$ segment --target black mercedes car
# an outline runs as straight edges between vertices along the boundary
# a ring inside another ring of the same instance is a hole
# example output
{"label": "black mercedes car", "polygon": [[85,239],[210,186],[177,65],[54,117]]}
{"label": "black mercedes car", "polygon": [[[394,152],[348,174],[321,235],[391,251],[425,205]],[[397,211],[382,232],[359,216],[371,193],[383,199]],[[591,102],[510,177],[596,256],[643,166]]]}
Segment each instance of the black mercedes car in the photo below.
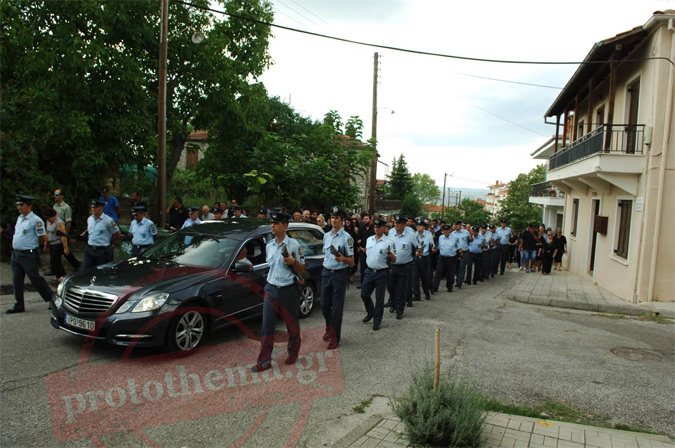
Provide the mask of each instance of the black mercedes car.
{"label": "black mercedes car", "polygon": [[[269,220],[246,219],[208,221],[177,232],[154,245],[137,257],[100,266],[70,275],[59,284],[52,308],[51,325],[70,333],[121,345],[153,346],[164,345],[171,351],[188,351],[196,348],[208,333],[226,325],[239,322],[262,314],[263,292],[268,271],[265,250],[267,242],[273,238]],[[323,230],[314,224],[290,223],[287,232],[301,244],[305,256],[306,272],[304,278],[297,281],[301,289],[300,318],[310,314],[320,289],[323,256],[322,248]]]}

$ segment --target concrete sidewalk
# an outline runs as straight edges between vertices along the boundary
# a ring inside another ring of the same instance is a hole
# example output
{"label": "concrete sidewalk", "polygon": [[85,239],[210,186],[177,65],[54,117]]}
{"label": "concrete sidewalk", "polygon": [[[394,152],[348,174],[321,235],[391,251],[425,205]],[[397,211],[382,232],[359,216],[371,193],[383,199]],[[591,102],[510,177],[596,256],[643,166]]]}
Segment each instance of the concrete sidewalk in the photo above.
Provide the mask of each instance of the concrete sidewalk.
{"label": "concrete sidewalk", "polygon": [[543,275],[539,272],[527,273],[512,268],[509,276],[513,283],[504,295],[508,299],[524,303],[597,312],[638,316],[648,313],[657,313],[661,317],[675,319],[675,302],[657,302],[634,304],[621,299],[595,285],[591,278],[581,276],[565,271],[556,271],[549,275]]}
{"label": "concrete sidewalk", "polygon": [[[480,440],[480,448],[496,447],[515,448],[523,447],[540,448],[675,448],[675,443],[666,436],[633,432],[518,416],[489,412],[487,416]],[[373,403],[375,409],[379,409],[379,413],[362,417],[363,423],[334,443],[326,443],[325,438],[322,446],[342,447],[383,448],[401,448],[409,446],[405,433],[405,426],[394,414],[388,404],[384,402],[385,398],[376,398],[381,403]],[[306,446],[316,446],[311,441]]]}

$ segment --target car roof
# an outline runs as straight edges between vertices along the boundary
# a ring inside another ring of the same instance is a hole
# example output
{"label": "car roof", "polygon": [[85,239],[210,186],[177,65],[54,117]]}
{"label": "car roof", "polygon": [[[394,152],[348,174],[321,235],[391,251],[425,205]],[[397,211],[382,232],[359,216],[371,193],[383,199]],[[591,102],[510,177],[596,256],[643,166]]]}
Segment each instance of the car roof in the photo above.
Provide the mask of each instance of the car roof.
{"label": "car roof", "polygon": [[[222,219],[203,221],[199,224],[191,226],[183,230],[183,232],[219,236],[225,236],[235,239],[244,239],[253,236],[271,233],[271,223],[269,219],[254,218],[244,219],[235,219],[226,218]],[[288,229],[312,229],[320,231],[323,235],[323,229],[317,225],[308,223],[290,222]]]}

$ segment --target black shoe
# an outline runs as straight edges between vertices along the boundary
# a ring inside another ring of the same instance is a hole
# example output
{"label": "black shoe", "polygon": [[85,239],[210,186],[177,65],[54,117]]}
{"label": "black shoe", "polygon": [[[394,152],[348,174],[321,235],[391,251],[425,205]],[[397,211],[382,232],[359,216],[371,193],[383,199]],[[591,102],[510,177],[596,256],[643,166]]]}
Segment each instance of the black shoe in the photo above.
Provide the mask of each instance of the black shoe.
{"label": "black shoe", "polygon": [[336,340],[332,340],[327,347],[328,351],[329,350],[337,349],[339,344],[338,343]]}
{"label": "black shoe", "polygon": [[393,313],[397,310],[393,307],[390,307],[389,310],[390,313]]}
{"label": "black shoe", "polygon": [[298,357],[296,356],[298,355],[289,355],[284,362],[286,365],[290,365],[295,364]]}
{"label": "black shoe", "polygon": [[371,321],[373,319],[373,315],[369,314],[362,319],[363,324],[364,323],[367,323]]}
{"label": "black shoe", "polygon": [[459,284],[458,284],[454,286],[457,288],[461,288],[463,286]]}
{"label": "black shoe", "polygon": [[408,302],[407,301],[407,306],[410,307],[414,307],[414,305],[412,301]]}
{"label": "black shoe", "polygon": [[430,294],[434,294],[439,291],[433,289],[430,291],[432,293]]}
{"label": "black shoe", "polygon": [[47,309],[50,310],[52,309],[51,303],[49,304]]}
{"label": "black shoe", "polygon": [[385,309],[387,307],[391,307],[393,306],[391,301],[387,302],[384,305]]}
{"label": "black shoe", "polygon": [[477,282],[473,282],[473,285],[477,285],[478,283]]}
{"label": "black shoe", "polygon": [[447,291],[451,293],[453,292],[453,289],[452,288],[448,288]]}
{"label": "black shoe", "polygon": [[373,326],[373,330],[375,331],[379,331],[380,329],[380,324],[374,324]]}
{"label": "black shoe", "polygon": [[362,289],[362,287],[360,284],[356,286],[356,289]]}
{"label": "black shoe", "polygon": [[9,309],[6,311],[6,314],[12,314],[25,312],[25,309],[23,308],[18,308],[14,307]]}
{"label": "black shoe", "polygon": [[504,272],[500,272],[500,275],[504,275]]}
{"label": "black shoe", "polygon": [[399,320],[403,319],[403,314],[401,313],[402,314],[397,314],[396,317],[397,320]]}
{"label": "black shoe", "polygon": [[330,338],[330,332],[328,329],[323,336],[323,340],[326,341],[328,341]]}
{"label": "black shoe", "polygon": [[266,362],[264,363],[255,363],[257,364],[251,368],[252,372],[262,372],[271,368],[272,367],[270,362]]}
{"label": "black shoe", "polygon": [[431,298],[428,294],[427,296],[425,296],[426,301],[427,300],[431,300]]}
{"label": "black shoe", "polygon": [[[478,281],[482,282],[485,282],[485,279],[481,279]],[[474,283],[475,285],[475,282]]]}
{"label": "black shoe", "polygon": [[414,298],[416,299],[412,299],[415,301],[421,301],[421,298]]}

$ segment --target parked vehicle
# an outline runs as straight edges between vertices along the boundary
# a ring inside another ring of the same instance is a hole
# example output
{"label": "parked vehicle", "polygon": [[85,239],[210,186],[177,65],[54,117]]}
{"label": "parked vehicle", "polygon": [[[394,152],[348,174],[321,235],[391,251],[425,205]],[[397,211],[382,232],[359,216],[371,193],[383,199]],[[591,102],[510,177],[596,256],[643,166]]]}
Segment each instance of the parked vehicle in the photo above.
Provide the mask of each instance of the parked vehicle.
{"label": "parked vehicle", "polygon": [[[171,351],[188,351],[197,347],[208,333],[234,322],[239,322],[261,315],[264,289],[268,270],[265,251],[266,243],[273,238],[269,221],[260,219],[236,220],[216,220],[189,227],[163,239],[137,257],[115,262],[70,275],[60,283],[52,310],[51,325],[66,332],[119,345],[155,346],[166,345]],[[290,223],[287,234],[299,241],[305,254],[306,272],[301,288],[300,317],[308,317],[318,297],[323,257],[322,246],[323,232],[316,224]],[[245,260],[236,260],[245,248],[247,252]]]}

